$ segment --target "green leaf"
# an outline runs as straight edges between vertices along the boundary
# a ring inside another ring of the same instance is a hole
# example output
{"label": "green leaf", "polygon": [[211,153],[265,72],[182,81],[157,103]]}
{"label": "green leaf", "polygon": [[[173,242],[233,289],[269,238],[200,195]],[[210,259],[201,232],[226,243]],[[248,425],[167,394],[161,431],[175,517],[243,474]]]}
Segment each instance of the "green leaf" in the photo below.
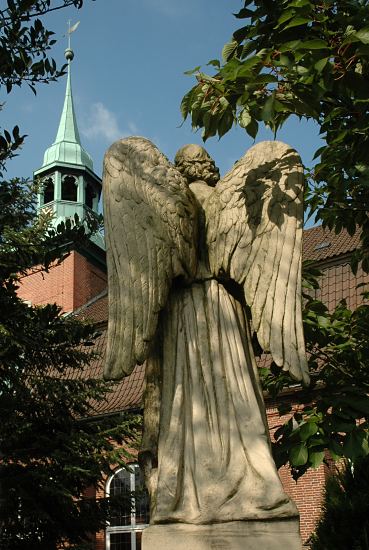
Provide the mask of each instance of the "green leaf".
{"label": "green leaf", "polygon": [[219,137],[221,137],[227,133],[233,125],[234,119],[231,109],[227,109],[221,117],[218,124],[218,133]]}
{"label": "green leaf", "polygon": [[210,60],[207,64],[207,66],[213,66],[217,68],[220,68],[220,61],[217,59],[214,59]]}
{"label": "green leaf", "polygon": [[242,61],[236,73],[237,77],[245,75],[246,76],[248,76],[250,68],[251,68],[260,63],[260,58],[257,56],[254,56]]}
{"label": "green leaf", "polygon": [[321,72],[327,64],[330,58],[328,57],[326,57],[321,59],[314,64],[315,69],[319,72]]}
{"label": "green leaf", "polygon": [[275,28],[279,27],[281,25],[292,18],[296,13],[296,10],[294,9],[288,9],[284,11],[283,11],[281,16],[279,17],[277,26]]}
{"label": "green leaf", "polygon": [[305,24],[311,22],[311,20],[310,18],[302,17],[298,16],[291,20],[290,23],[284,27],[285,30],[298,26],[304,25]]}
{"label": "green leaf", "polygon": [[232,41],[224,45],[224,46],[222,50],[222,58],[224,62],[226,62],[230,60],[234,54],[238,46],[238,42],[234,40],[232,40]]}
{"label": "green leaf", "polygon": [[263,121],[268,122],[272,120],[273,120],[274,114],[274,102],[275,98],[274,93],[268,97],[262,109],[261,117]]}
{"label": "green leaf", "polygon": [[316,451],[310,450],[309,453],[309,461],[311,464],[312,468],[318,468],[322,463],[324,459],[325,454],[324,451]]}
{"label": "green leaf", "polygon": [[329,327],[330,323],[330,319],[328,317],[319,315],[317,317],[317,322],[320,328],[325,328]]}
{"label": "green leaf", "polygon": [[367,26],[354,33],[354,36],[363,43],[365,44],[369,44],[369,26]]}
{"label": "green leaf", "polygon": [[280,49],[279,47],[280,52],[292,51],[293,52],[296,50],[301,42],[301,40],[291,40],[293,41],[289,41],[281,45]]}
{"label": "green leaf", "polygon": [[237,18],[241,19],[243,18],[247,18],[253,16],[254,12],[251,10],[246,8],[242,8],[238,13],[234,14],[233,15]]}
{"label": "green leaf", "polygon": [[308,452],[307,448],[304,443],[291,448],[289,451],[289,459],[292,465],[295,466],[302,466],[306,464],[308,460]]}
{"label": "green leaf", "polygon": [[191,76],[196,73],[200,71],[201,66],[198,66],[194,68],[195,69],[185,71],[184,74],[187,75]]}
{"label": "green leaf", "polygon": [[180,108],[182,116],[184,120],[186,119],[190,111],[191,107],[191,100],[193,93],[193,89],[183,97],[183,98],[181,102]]}
{"label": "green leaf", "polygon": [[246,128],[250,123],[252,119],[252,118],[247,108],[244,108],[239,115],[238,120],[239,125],[243,128]]}
{"label": "green leaf", "polygon": [[249,25],[245,26],[236,30],[233,34],[233,38],[239,45],[247,36],[248,38],[249,31]]}
{"label": "green leaf", "polygon": [[261,75],[257,75],[254,80],[255,84],[266,84],[276,82],[278,81],[278,78],[275,76],[271,74],[259,74]]}
{"label": "green leaf", "polygon": [[277,65],[282,66],[290,67],[293,65],[294,61],[289,56],[282,54],[279,57],[279,58],[276,63]]}
{"label": "green leaf", "polygon": [[258,122],[254,119],[252,119],[250,123],[246,128],[247,133],[254,139],[255,139],[258,132],[258,128],[259,128]]}
{"label": "green leaf", "polygon": [[331,438],[328,442],[328,448],[331,455],[334,460],[338,460],[342,457],[343,453],[343,451],[342,447],[336,440],[332,439]]}
{"label": "green leaf", "polygon": [[304,441],[308,440],[311,436],[316,434],[317,433],[319,428],[317,424],[313,422],[307,422],[304,424],[302,424],[299,430],[299,434],[302,441]]}
{"label": "green leaf", "polygon": [[368,434],[362,430],[358,429],[352,432],[346,436],[343,447],[344,455],[350,459],[354,460],[360,457],[365,456],[369,453],[368,438]]}
{"label": "green leaf", "polygon": [[326,49],[329,47],[326,41],[319,39],[315,39],[313,40],[307,40],[300,43],[297,49],[305,49],[309,50],[318,49]]}
{"label": "green leaf", "polygon": [[295,0],[291,2],[288,4],[292,7],[297,7],[299,8],[304,6],[309,5],[311,4],[310,0]]}

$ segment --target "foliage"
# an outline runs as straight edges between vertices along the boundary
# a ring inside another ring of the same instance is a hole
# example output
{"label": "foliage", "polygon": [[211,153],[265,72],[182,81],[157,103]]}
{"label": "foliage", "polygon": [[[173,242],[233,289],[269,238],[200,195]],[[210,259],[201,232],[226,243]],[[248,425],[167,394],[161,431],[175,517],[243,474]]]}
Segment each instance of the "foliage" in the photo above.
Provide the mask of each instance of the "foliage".
{"label": "foliage", "polygon": [[[352,255],[352,268],[355,273],[360,261],[364,271],[369,272],[369,188],[368,184],[369,116],[369,0],[246,0],[235,18],[244,20],[244,25],[235,31],[231,41],[223,47],[222,60],[213,59],[207,64],[214,68],[214,75],[209,75],[197,68],[187,73],[196,77],[197,83],[184,97],[181,104],[182,115],[185,119],[190,115],[193,127],[203,129],[203,140],[216,135],[221,137],[237,124],[244,128],[248,135],[255,139],[261,122],[276,132],[290,116],[313,120],[319,125],[321,136],[325,143],[315,154],[317,164],[307,172],[306,208],[327,227],[339,233],[345,227],[351,236],[360,227],[362,248]],[[294,395],[301,401],[296,412],[280,400],[280,415],[290,415],[275,433],[274,452],[278,466],[289,463],[296,479],[310,467],[318,467],[325,458],[325,448],[334,458],[345,457],[355,459],[369,454],[368,434],[369,406],[369,307],[364,305],[351,312],[343,301],[332,313],[314,296],[317,273],[311,268],[305,269],[306,285],[304,320],[306,342],[312,379],[311,386]],[[264,388],[274,396],[291,384],[289,377],[273,365],[271,369],[262,369],[261,375]]]}
{"label": "foliage", "polygon": [[[369,305],[363,304],[354,311],[349,310],[344,300],[338,304],[333,312],[329,312],[326,306],[306,292],[305,297],[304,327],[312,384],[296,396],[300,404],[289,420],[278,428],[274,435],[275,441],[273,445],[277,466],[290,462],[294,478],[298,478],[310,467],[318,467],[325,459],[325,450],[329,451],[330,456],[337,460],[343,457],[353,460],[369,454]],[[263,374],[268,387],[275,394],[290,383],[283,374],[274,370]],[[292,413],[292,407],[281,403],[280,414]],[[362,299],[367,299],[369,294],[364,291]]]}
{"label": "foliage", "polygon": [[328,478],[325,492],[322,515],[311,541],[311,550],[345,550],[349,549],[358,550],[368,550],[369,546],[369,457],[352,462],[346,462],[344,466],[333,475]]}
{"label": "foliage", "polygon": [[369,93],[367,84],[369,76],[369,0],[246,0],[242,9],[236,14],[236,18],[246,21],[243,26],[235,31],[231,41],[223,47],[223,61],[213,60],[208,63],[215,67],[216,73],[211,76],[201,71],[199,67],[189,73],[195,73],[198,82],[183,98],[181,108],[184,119],[191,114],[193,128],[203,128],[204,139],[217,134],[221,137],[237,122],[253,139],[257,135],[259,124],[264,123],[276,132],[290,116],[296,115],[300,118],[313,119],[318,123],[325,144],[315,155],[319,160],[310,174],[310,188],[307,205],[325,225],[338,232],[344,227],[352,236],[358,226],[363,229],[362,238],[363,248],[361,255],[364,270],[369,272],[369,219],[366,213],[369,209],[368,165],[369,132]]}
{"label": "foliage", "polygon": [[[89,245],[90,231],[97,229],[98,219],[83,224],[77,218],[53,228],[50,214],[45,212],[37,218],[35,204],[37,185],[20,179],[2,180],[0,184],[0,408],[2,415],[0,426],[0,547],[5,550],[49,550],[63,547],[80,549],[92,546],[91,535],[103,527],[114,503],[110,500],[93,498],[92,494],[101,482],[102,474],[109,475],[112,465],[126,465],[129,455],[123,447],[134,447],[139,428],[139,419],[133,415],[102,418],[96,415],[96,407],[107,398],[112,387],[101,380],[87,379],[82,372],[89,362],[96,359],[91,347],[95,334],[94,327],[81,323],[72,316],[65,316],[55,304],[42,307],[30,306],[18,298],[17,291],[21,278],[32,269],[45,272],[64,259],[71,249]],[[59,4],[50,0],[8,0],[6,9],[0,10],[0,85],[10,94],[13,85],[47,83],[64,73],[47,54],[53,42],[51,32],[44,28],[39,16],[68,5],[81,6],[83,0],[65,0]],[[6,162],[15,155],[24,138],[16,125],[11,133],[5,130],[0,137],[0,168],[4,172]],[[90,490],[92,498],[87,498],[86,487]]]}
{"label": "foliage", "polygon": [[1,462],[0,469],[1,500],[0,505],[0,546],[5,550],[57,548],[65,541],[68,548],[84,548],[89,535],[104,527],[108,511],[108,501],[85,498],[85,490],[103,485],[101,476],[111,473],[112,464],[125,464],[130,455],[124,451],[124,446],[133,446],[134,434],[138,432],[139,420],[135,417],[85,419],[95,414],[95,407],[109,396],[106,385],[102,380],[83,379],[83,369],[91,358],[89,346],[94,335],[92,327],[83,325],[71,317],[62,317],[56,304],[43,307],[30,307],[16,297],[7,281],[0,293],[0,342],[1,346],[0,377],[0,407],[2,414],[0,433]]}

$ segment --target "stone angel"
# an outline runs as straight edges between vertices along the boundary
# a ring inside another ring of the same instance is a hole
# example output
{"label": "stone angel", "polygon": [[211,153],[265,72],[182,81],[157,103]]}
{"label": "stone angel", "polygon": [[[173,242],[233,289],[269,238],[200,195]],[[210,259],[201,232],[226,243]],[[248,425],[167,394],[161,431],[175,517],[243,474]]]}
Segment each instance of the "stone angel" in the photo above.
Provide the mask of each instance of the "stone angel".
{"label": "stone angel", "polygon": [[202,524],[258,519],[292,518],[297,515],[296,507],[284,492],[272,458],[264,405],[252,344],[252,332],[256,333],[260,345],[282,369],[287,370],[296,381],[308,382],[301,313],[301,265],[303,170],[299,156],[291,147],[279,142],[262,142],[252,147],[220,182],[216,166],[203,147],[188,144],[177,153],[174,166],[147,138],[131,137],[115,142],[105,155],[103,182],[109,289],[109,318],[105,378],[117,379],[130,374],[135,365],[146,361],[146,386],[143,445],[140,457],[151,499],[151,524],[179,523]]}

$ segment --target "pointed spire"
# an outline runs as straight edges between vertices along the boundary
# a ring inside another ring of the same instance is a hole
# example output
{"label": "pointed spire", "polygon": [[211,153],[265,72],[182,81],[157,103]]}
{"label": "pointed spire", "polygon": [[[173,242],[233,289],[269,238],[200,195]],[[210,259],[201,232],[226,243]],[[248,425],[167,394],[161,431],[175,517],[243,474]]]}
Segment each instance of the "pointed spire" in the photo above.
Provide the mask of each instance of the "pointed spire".
{"label": "pointed spire", "polygon": [[65,56],[68,62],[68,72],[66,90],[64,104],[55,141],[45,152],[44,157],[43,167],[56,163],[65,163],[85,166],[93,171],[93,164],[90,156],[81,145],[80,138],[74,108],[71,83],[71,62],[74,57],[74,53],[70,46],[70,41],[69,46],[65,51]]}
{"label": "pointed spire", "polygon": [[68,60],[68,72],[66,90],[64,104],[58,130],[54,144],[56,143],[65,141],[80,144],[81,146],[79,133],[74,108],[71,85],[71,60],[67,58]]}

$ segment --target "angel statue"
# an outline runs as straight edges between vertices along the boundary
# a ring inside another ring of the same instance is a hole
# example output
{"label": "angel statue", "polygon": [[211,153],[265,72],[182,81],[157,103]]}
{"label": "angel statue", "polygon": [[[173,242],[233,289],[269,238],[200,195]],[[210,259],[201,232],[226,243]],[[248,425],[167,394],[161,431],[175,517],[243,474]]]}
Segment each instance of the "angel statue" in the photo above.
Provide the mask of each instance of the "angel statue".
{"label": "angel statue", "polygon": [[298,381],[308,382],[301,313],[301,264],[303,169],[297,152],[281,142],[262,142],[252,147],[222,180],[206,150],[196,145],[187,145],[177,153],[174,166],[147,138],[131,137],[115,142],[107,152],[104,161],[104,191],[109,292],[109,322],[105,378],[119,379],[130,374],[135,365],[146,361],[146,387],[143,442],[140,456],[151,501],[151,524],[183,523],[200,525],[245,520],[262,520],[297,517],[296,506],[284,492],[272,457],[264,404],[252,344],[253,330],[262,348],[271,353],[274,362]]}

